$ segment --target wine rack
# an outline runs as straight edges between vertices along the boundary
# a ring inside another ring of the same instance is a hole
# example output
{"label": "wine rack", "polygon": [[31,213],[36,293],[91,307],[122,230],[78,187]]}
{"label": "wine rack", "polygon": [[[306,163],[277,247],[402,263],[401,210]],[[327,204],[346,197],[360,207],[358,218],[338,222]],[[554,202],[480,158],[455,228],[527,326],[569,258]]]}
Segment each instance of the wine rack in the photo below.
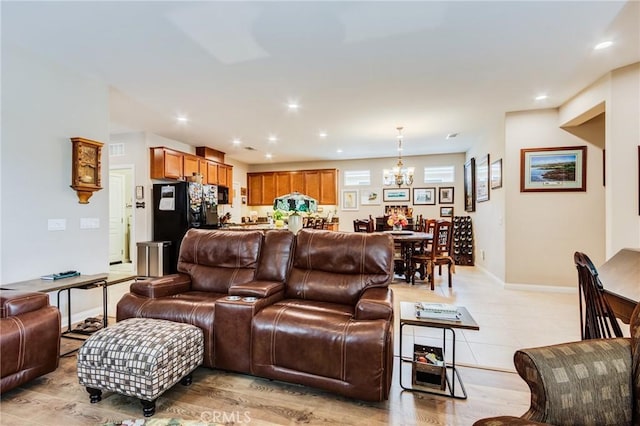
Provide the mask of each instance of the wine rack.
{"label": "wine rack", "polygon": [[473,238],[473,233],[471,217],[467,216],[457,216],[453,218],[453,245],[452,243],[453,258],[456,265],[474,266],[474,261]]}

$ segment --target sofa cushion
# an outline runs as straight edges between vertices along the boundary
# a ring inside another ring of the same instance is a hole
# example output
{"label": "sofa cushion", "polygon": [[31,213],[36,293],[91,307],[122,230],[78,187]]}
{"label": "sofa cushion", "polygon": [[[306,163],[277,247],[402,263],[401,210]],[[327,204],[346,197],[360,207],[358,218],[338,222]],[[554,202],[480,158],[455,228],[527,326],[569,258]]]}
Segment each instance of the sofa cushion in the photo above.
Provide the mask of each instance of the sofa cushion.
{"label": "sofa cushion", "polygon": [[392,277],[393,261],[393,240],[389,235],[380,233],[349,233],[303,229],[298,234],[292,270],[288,279],[285,294],[285,298],[312,300],[351,305],[355,305],[364,290],[373,287],[387,287]]}
{"label": "sofa cushion", "polygon": [[259,231],[245,231],[241,232],[218,230],[204,230],[190,229],[182,240],[178,262],[178,271],[187,274],[191,277],[191,289],[197,291],[207,291],[221,293],[227,293],[230,286],[254,280],[263,239],[263,234]]}

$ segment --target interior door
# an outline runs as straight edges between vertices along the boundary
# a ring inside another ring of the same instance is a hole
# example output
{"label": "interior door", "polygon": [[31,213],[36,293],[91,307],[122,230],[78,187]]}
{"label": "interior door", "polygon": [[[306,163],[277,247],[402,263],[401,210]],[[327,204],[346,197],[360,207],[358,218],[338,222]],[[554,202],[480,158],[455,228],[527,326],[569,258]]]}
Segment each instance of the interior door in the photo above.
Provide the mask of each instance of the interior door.
{"label": "interior door", "polygon": [[124,262],[125,226],[124,202],[125,178],[122,174],[111,172],[109,174],[109,195],[110,199],[109,204],[109,262],[112,263]]}

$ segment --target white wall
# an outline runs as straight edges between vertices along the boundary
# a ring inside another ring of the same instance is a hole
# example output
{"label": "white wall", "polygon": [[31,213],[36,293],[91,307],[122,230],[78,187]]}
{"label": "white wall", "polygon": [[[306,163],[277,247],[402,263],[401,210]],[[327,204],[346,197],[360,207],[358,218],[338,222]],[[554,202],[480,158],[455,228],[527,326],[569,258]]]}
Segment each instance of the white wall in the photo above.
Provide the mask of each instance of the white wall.
{"label": "white wall", "polygon": [[[86,205],[79,204],[75,191],[71,189],[71,143],[69,138],[79,136],[107,143],[109,120],[107,87],[97,80],[76,74],[72,69],[47,62],[18,47],[2,43],[2,175],[0,195],[2,202],[0,281],[6,283],[36,278],[40,275],[72,269],[88,274],[108,271],[108,156],[105,145],[102,156],[102,182],[104,189],[95,193]],[[100,305],[94,291],[87,291],[88,296],[74,303],[74,311]],[[66,231],[47,231],[47,219],[66,219]],[[99,218],[100,229],[79,229],[80,218]]]}
{"label": "white wall", "polygon": [[[506,147],[505,156],[511,166],[505,169],[506,209],[506,282],[510,284],[531,284],[574,287],[577,281],[573,257],[575,251],[586,252],[595,263],[604,261],[604,240],[605,232],[604,205],[605,201],[602,183],[602,158],[600,149],[561,129],[557,109],[542,110],[508,113],[505,122]],[[520,192],[520,149],[525,148],[577,146],[587,145],[587,192]]]}

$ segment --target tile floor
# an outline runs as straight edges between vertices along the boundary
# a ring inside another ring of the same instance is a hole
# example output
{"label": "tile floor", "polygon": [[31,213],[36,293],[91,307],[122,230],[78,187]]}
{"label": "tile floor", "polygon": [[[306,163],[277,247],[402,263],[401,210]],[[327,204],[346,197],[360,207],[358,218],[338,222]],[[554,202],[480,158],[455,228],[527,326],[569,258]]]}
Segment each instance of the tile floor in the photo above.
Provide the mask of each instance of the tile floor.
{"label": "tile floor", "polygon": [[[456,362],[461,365],[510,371],[514,371],[513,354],[517,349],[580,340],[580,323],[577,291],[568,293],[514,290],[505,289],[479,268],[458,266],[453,277],[453,286],[450,290],[447,285],[446,274],[442,277],[436,276],[436,287],[434,291],[419,281],[413,286],[396,277],[392,285],[397,313],[400,301],[422,301],[447,303],[466,307],[480,327],[480,331],[456,330]],[[442,347],[442,330],[420,327],[403,327],[403,356],[410,354],[414,343]],[[396,339],[395,355],[399,357],[399,339]],[[396,317],[396,337],[399,330],[398,320]],[[447,332],[448,348],[452,335]],[[450,360],[451,350],[446,357]]]}

